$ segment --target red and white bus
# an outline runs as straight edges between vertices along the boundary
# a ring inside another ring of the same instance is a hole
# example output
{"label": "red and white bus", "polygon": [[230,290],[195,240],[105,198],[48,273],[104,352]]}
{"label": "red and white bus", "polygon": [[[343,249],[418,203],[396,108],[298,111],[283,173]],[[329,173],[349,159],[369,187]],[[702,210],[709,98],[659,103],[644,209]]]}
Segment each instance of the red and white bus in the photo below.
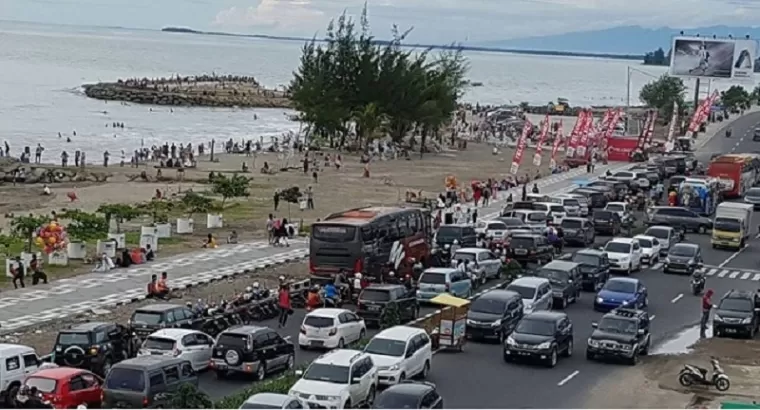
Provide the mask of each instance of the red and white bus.
{"label": "red and white bus", "polygon": [[723,195],[727,198],[731,198],[740,197],[756,183],[760,174],[760,156],[757,154],[725,154],[713,158],[709,164],[707,172],[708,176],[718,179],[723,187]]}

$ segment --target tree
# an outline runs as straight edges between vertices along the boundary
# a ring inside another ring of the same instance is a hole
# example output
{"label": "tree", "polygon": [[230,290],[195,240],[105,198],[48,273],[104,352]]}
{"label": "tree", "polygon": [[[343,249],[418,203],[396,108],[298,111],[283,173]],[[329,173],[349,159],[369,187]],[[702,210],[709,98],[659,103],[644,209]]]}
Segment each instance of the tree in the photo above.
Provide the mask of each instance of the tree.
{"label": "tree", "polygon": [[666,55],[665,51],[661,48],[659,48],[653,52],[649,52],[644,55],[644,65],[669,65],[670,61],[669,53]]}
{"label": "tree", "polygon": [[721,101],[724,107],[730,110],[733,109],[738,109],[750,105],[751,101],[751,97],[749,93],[744,87],[738,85],[734,85],[725,91],[721,92]]}
{"label": "tree", "polygon": [[31,252],[33,243],[37,230],[49,221],[49,218],[41,216],[37,216],[30,214],[27,216],[14,217],[10,222],[12,233],[18,237],[25,241],[25,252]]}
{"label": "tree", "polygon": [[159,199],[152,199],[151,201],[135,206],[140,212],[151,216],[153,224],[164,223],[168,221],[168,213],[175,208],[175,204],[173,202]]}
{"label": "tree", "polygon": [[210,212],[213,207],[213,200],[210,198],[199,194],[188,190],[181,200],[182,206],[189,219],[195,214],[201,214]]}
{"label": "tree", "polygon": [[195,386],[189,383],[182,383],[173,394],[172,392],[169,402],[169,408],[180,409],[206,409],[213,408],[213,403],[207,394],[201,391]]}
{"label": "tree", "polygon": [[86,242],[104,238],[108,232],[108,224],[105,218],[93,213],[90,213],[79,210],[68,210],[59,215],[61,218],[69,220],[66,230],[70,237],[79,241]]}
{"label": "tree", "polygon": [[684,99],[686,87],[680,78],[672,77],[663,74],[661,77],[645,85],[641,90],[639,96],[640,100],[650,107],[657,109],[663,118],[670,118],[675,101],[682,107],[684,106]]}
{"label": "tree", "polygon": [[401,325],[401,319],[399,307],[396,302],[389,302],[386,306],[381,315],[380,320],[380,328],[385,329],[396,326]]}
{"label": "tree", "polygon": [[110,226],[111,219],[113,218],[116,224],[116,234],[121,233],[121,223],[130,221],[144,214],[145,211],[137,207],[126,204],[103,204],[97,210],[96,212],[104,214],[107,225]]}
{"label": "tree", "polygon": [[236,174],[230,177],[220,174],[216,174],[212,181],[212,192],[222,196],[222,200],[221,207],[223,208],[227,199],[241,197],[246,197],[250,195],[248,190],[250,179],[246,177]]}

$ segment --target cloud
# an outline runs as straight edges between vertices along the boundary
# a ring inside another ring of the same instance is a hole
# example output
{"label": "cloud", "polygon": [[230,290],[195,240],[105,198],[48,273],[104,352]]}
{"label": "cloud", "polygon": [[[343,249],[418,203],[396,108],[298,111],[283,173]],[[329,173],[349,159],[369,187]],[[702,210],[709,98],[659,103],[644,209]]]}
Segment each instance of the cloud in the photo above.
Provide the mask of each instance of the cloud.
{"label": "cloud", "polygon": [[325,15],[324,11],[315,8],[309,0],[261,0],[257,6],[241,7],[234,6],[220,11],[214,18],[213,25],[218,27],[245,28],[262,27],[289,31],[306,26],[310,27],[322,22]]}

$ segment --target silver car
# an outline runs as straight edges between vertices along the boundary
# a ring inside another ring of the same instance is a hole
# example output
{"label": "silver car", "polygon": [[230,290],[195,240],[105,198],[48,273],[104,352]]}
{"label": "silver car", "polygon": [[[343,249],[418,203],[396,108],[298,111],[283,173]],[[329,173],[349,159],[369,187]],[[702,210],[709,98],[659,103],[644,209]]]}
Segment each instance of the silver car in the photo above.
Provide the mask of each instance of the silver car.
{"label": "silver car", "polygon": [[754,187],[747,191],[744,197],[744,201],[749,204],[752,204],[755,208],[759,208],[760,206],[760,188],[756,187]]}

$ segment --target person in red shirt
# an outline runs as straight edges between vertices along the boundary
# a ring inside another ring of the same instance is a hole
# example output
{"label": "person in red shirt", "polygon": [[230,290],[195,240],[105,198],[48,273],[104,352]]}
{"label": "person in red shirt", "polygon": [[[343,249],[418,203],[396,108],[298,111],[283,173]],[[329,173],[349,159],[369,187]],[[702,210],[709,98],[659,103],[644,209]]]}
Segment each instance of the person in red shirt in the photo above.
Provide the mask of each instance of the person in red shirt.
{"label": "person in red shirt", "polygon": [[711,298],[714,293],[713,289],[708,289],[702,298],[702,313],[700,325],[700,338],[706,338],[706,331],[709,319],[710,312],[714,305]]}
{"label": "person in red shirt", "polygon": [[278,304],[280,309],[279,324],[279,328],[285,327],[288,317],[292,312],[290,293],[288,284],[281,284],[278,294]]}

